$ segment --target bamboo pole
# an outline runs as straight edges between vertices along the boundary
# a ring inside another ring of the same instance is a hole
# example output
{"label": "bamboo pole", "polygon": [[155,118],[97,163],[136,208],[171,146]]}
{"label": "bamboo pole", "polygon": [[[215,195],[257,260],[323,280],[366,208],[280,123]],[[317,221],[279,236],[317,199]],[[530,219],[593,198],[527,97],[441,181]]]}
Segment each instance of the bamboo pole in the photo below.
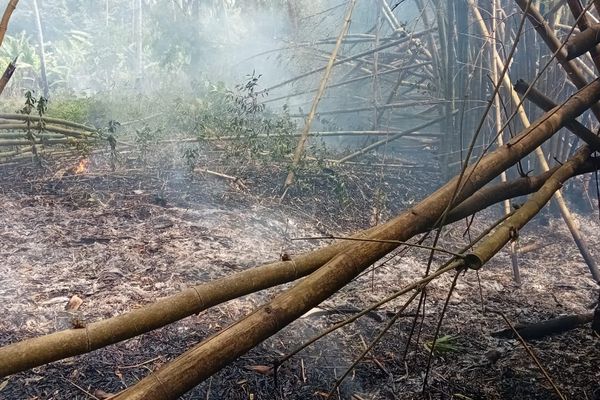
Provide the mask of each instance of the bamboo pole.
{"label": "bamboo pole", "polygon": [[[332,64],[335,66],[370,55],[377,51],[381,51],[410,41],[427,33],[425,29],[424,31],[416,32],[402,38],[382,45],[376,48],[361,52],[355,55],[348,57],[343,60],[336,61]],[[320,67],[284,81],[264,89],[256,94],[271,92],[274,89],[284,86],[306,77],[325,70],[328,67]]]}
{"label": "bamboo pole", "polygon": [[[538,106],[544,111],[548,111],[557,106],[557,104],[543,94],[537,89],[531,86],[523,80],[518,80],[514,86],[515,91]],[[575,120],[566,123],[565,128],[566,128],[586,142],[593,150],[600,151],[600,137],[594,133],[582,124]]]}
{"label": "bamboo pole", "polygon": [[[561,215],[593,277],[598,282],[600,282],[600,272],[596,263],[591,255],[587,246],[580,234],[569,209],[564,199],[560,190],[555,193],[554,199],[559,208]],[[530,124],[529,120],[521,104],[521,100],[513,87],[507,74],[505,74],[502,82],[506,89],[510,92],[513,103],[518,106],[517,113],[524,127],[528,128]],[[473,0],[468,0],[475,18],[484,36],[489,38],[489,33],[478,9]],[[549,167],[542,149],[539,147],[535,149],[535,155],[543,172],[549,171]],[[498,67],[504,70],[504,64],[496,50],[497,49],[493,49],[494,55]],[[524,11],[527,10],[528,3],[523,6]],[[515,0],[519,2],[522,0]]]}
{"label": "bamboo pole", "polygon": [[541,188],[512,215],[508,218],[485,240],[476,245],[471,254],[479,258],[479,262],[473,263],[482,265],[501,249],[509,240],[515,240],[518,236],[518,231],[538,213],[560,190],[563,184],[578,168],[582,166],[591,153],[590,149],[584,145],[575,155],[561,166],[549,177]]}
{"label": "bamboo pole", "polygon": [[16,64],[18,57],[17,55],[14,60],[9,63],[0,79],[0,94],[3,92],[6,86],[10,80],[13,74],[16,69]]}
{"label": "bamboo pole", "polygon": [[[548,25],[536,7],[532,3],[527,10],[528,0],[514,0],[518,5],[526,14],[535,29],[547,45],[551,52],[556,54],[556,59],[566,72],[569,79],[577,88],[581,88],[586,84],[586,80],[581,71],[574,65],[572,61],[567,60],[566,51],[559,40]],[[591,107],[597,119],[600,121],[600,105],[596,104]],[[595,76],[591,70],[587,74]]]}
{"label": "bamboo pole", "polygon": [[62,125],[75,128],[93,133],[97,133],[98,130],[96,128],[70,121],[56,118],[46,117],[40,117],[39,115],[35,115],[6,113],[0,113],[0,119],[15,120],[20,120],[28,122],[35,122],[39,123],[42,122],[45,124],[55,124]]}
{"label": "bamboo pole", "polygon": [[[291,288],[279,294],[266,304],[224,330],[214,335],[146,377],[133,386],[115,396],[111,400],[167,400],[176,399],[264,340],[276,333],[340,289],[372,264],[395,247],[393,243],[373,242],[359,242],[338,256]],[[468,197],[481,184],[492,179],[510,164],[505,157],[511,153],[518,159],[539,146],[542,142],[530,138],[544,132],[541,137],[548,138],[556,130],[552,125],[562,119],[561,113],[555,113],[524,131],[519,138],[483,158],[478,167],[467,168],[467,175],[479,178],[465,183],[458,198]],[[459,181],[455,178],[412,209],[398,217],[389,229],[379,229],[377,240],[392,237],[402,240],[411,237],[418,228],[435,223],[449,205]],[[477,246],[472,253],[457,261],[457,267],[479,268],[508,241],[514,238],[513,233],[522,227],[535,213],[533,207],[543,205],[542,200],[552,195],[551,189],[560,187],[562,175],[555,178],[551,187],[543,187],[542,194],[531,201],[533,205],[516,212],[517,217],[507,219],[488,240],[492,243]],[[584,154],[580,154],[575,162],[561,168],[572,168],[585,159]],[[506,241],[499,247],[501,239]]]}
{"label": "bamboo pole", "polygon": [[396,134],[389,136],[359,150],[338,160],[337,163],[340,164],[355,158],[381,146],[405,136],[407,136],[427,127],[433,125],[442,121],[446,119],[445,115],[438,118],[425,123],[418,126]]}
{"label": "bamboo pole", "polygon": [[293,160],[284,184],[282,199],[285,195],[289,187],[294,183],[296,170],[304,153],[304,150],[312,124],[314,118],[316,113],[319,102],[325,90],[338,53],[342,45],[343,39],[349,28],[352,14],[356,0],[351,0],[347,10],[341,30],[338,39],[330,57],[320,83],[319,89],[312,103],[311,109],[306,119],[303,131],[293,157]]}
{"label": "bamboo pole", "polygon": [[50,98],[49,97],[49,88],[46,71],[46,60],[45,51],[44,40],[41,22],[41,18],[38,5],[37,0],[33,0],[33,6],[38,36],[39,49],[40,61],[40,73],[42,85],[43,94],[46,99]]}
{"label": "bamboo pole", "polygon": [[8,25],[10,18],[18,3],[18,0],[9,0],[9,1],[3,15],[1,20],[0,21],[0,46],[2,45],[8,26]]}
{"label": "bamboo pole", "polygon": [[[494,85],[499,84],[499,73],[502,69],[498,64],[495,55],[498,43],[498,36],[496,17],[497,11],[500,5],[497,0],[492,0],[492,36],[486,39],[489,56],[492,62],[491,65],[492,81]],[[499,147],[503,146],[504,142],[502,130],[502,114],[500,100],[500,92],[494,98],[495,124],[496,142]],[[521,281],[517,251],[515,241],[510,243],[509,253],[511,259],[511,263],[513,274],[513,278],[517,285],[521,286]],[[511,214],[511,201],[508,199],[503,202],[503,210],[505,215]],[[507,182],[507,176],[505,171],[500,174],[500,181],[503,183]]]}

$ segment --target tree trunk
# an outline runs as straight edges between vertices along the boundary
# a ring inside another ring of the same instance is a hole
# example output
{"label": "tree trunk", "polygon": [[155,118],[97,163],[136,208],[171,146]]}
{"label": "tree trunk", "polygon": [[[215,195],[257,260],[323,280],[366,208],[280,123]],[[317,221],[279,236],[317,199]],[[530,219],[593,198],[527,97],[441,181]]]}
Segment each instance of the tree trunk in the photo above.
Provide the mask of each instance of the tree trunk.
{"label": "tree trunk", "polygon": [[44,40],[43,34],[40,14],[37,0],[33,0],[33,5],[36,21],[36,26],[37,28],[40,58],[40,68],[41,66],[40,75],[41,83],[43,92],[43,96],[47,99],[49,98],[49,87],[47,78],[46,67],[45,53]]}

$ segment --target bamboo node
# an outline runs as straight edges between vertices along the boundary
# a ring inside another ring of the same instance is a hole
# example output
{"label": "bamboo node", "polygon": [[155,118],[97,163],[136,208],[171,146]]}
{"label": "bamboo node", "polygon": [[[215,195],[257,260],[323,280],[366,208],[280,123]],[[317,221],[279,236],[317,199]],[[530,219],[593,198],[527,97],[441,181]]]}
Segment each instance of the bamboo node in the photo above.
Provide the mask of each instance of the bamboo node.
{"label": "bamboo node", "polygon": [[477,255],[473,253],[470,253],[465,255],[463,259],[464,265],[466,268],[474,270],[479,270],[483,265],[483,260]]}

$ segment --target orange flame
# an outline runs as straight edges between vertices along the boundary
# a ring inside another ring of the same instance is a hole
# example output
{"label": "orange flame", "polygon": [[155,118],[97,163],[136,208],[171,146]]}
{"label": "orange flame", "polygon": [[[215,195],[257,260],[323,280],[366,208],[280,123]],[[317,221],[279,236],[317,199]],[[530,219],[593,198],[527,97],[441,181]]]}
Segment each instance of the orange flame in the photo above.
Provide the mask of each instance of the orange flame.
{"label": "orange flame", "polygon": [[85,172],[86,172],[87,169],[89,164],[89,159],[85,158],[84,158],[82,159],[81,159],[76,167],[75,166],[74,173],[77,174],[81,174]]}

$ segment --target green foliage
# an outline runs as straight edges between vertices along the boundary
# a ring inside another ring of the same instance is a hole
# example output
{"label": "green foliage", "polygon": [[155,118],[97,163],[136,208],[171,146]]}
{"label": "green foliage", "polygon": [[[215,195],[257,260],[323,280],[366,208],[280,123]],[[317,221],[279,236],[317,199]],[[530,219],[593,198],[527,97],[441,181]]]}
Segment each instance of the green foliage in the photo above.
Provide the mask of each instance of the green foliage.
{"label": "green foliage", "polygon": [[423,344],[425,348],[429,353],[433,347],[433,352],[441,354],[445,353],[456,352],[460,351],[461,347],[456,344],[458,336],[454,335],[444,335],[436,340],[435,343],[432,341],[428,341]]}
{"label": "green foliage", "polygon": [[292,121],[286,108],[279,114],[271,112],[259,100],[265,95],[258,90],[258,81],[261,76],[254,73],[247,76],[247,80],[230,91],[221,81],[215,84],[205,81],[196,83],[193,98],[181,96],[176,99],[174,114],[178,116],[173,122],[178,131],[195,133],[200,140],[215,139],[223,139],[226,144],[226,149],[228,157],[251,161],[266,161],[282,160],[291,154],[297,140],[293,135],[296,130],[296,124]]}
{"label": "green foliage", "polygon": [[67,97],[53,100],[49,109],[46,115],[50,117],[58,118],[79,123],[86,124],[91,123],[101,125],[105,124],[98,124],[109,115],[108,105],[101,99],[97,99],[88,97],[84,98]]}
{"label": "green foliage", "polygon": [[0,67],[3,71],[13,59],[18,56],[17,67],[9,83],[8,87],[14,90],[23,88],[32,89],[37,88],[38,73],[40,66],[40,60],[35,48],[30,37],[24,31],[15,36],[6,35],[0,50]]}

